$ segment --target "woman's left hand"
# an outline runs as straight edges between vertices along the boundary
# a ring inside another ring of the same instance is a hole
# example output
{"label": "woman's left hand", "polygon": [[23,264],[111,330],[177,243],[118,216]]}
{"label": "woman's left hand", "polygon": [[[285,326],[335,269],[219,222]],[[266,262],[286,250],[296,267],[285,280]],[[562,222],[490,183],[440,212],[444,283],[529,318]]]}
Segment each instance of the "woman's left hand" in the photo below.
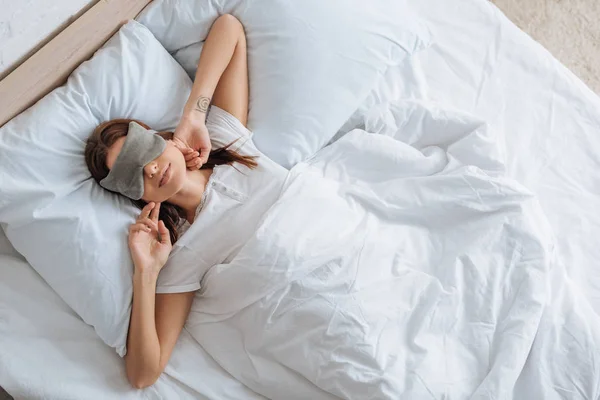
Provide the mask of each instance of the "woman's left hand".
{"label": "woman's left hand", "polygon": [[153,274],[157,276],[160,270],[165,264],[172,249],[170,235],[163,221],[159,219],[160,203],[151,202],[146,205],[137,219],[135,223],[130,226],[128,242],[133,262],[136,270]]}
{"label": "woman's left hand", "polygon": [[[173,139],[176,145],[180,148],[188,148],[195,152],[196,159],[190,166],[199,168],[208,161],[208,157],[211,150],[211,144],[209,134],[204,121],[204,114],[198,114],[198,116],[183,116],[174,133]],[[190,169],[189,157],[192,157],[189,150],[181,150],[186,158],[186,163]]]}

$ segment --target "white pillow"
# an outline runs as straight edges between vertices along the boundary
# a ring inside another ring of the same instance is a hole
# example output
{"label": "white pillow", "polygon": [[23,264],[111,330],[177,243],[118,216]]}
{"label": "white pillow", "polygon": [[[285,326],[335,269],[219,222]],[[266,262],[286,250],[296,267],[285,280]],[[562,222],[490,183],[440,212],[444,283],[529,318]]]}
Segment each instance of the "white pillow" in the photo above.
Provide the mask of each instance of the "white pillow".
{"label": "white pillow", "polygon": [[350,131],[357,128],[363,129],[366,116],[372,109],[399,99],[425,99],[427,85],[419,63],[419,56],[417,55],[396,66],[389,67],[384,76],[371,91],[367,97],[331,140],[330,143],[338,139]]}
{"label": "white pillow", "polygon": [[425,46],[429,39],[429,31],[419,23],[405,0],[356,0],[334,1],[312,0],[293,1],[285,0],[155,0],[137,20],[144,23],[186,69],[193,75],[200,48],[198,42],[205,39],[212,23],[219,14],[228,13],[235,15],[244,25],[247,34],[250,88],[250,109],[248,125],[254,132],[255,143],[265,154],[282,165],[289,167],[311,155],[328,142],[357,108],[391,65],[397,65],[408,56]]}
{"label": "white pillow", "polygon": [[181,67],[143,25],[131,20],[90,59],[75,70],[65,85],[53,91],[29,109],[0,128],[0,219],[12,244],[24,256],[51,287],[89,324],[93,325],[100,337],[109,345],[116,348],[120,355],[124,355],[131,305],[133,268],[127,245],[127,229],[139,212],[128,200],[105,191],[91,177],[84,159],[85,142],[96,126],[103,121],[118,118],[138,118],[158,130],[176,127],[191,87],[191,81]]}

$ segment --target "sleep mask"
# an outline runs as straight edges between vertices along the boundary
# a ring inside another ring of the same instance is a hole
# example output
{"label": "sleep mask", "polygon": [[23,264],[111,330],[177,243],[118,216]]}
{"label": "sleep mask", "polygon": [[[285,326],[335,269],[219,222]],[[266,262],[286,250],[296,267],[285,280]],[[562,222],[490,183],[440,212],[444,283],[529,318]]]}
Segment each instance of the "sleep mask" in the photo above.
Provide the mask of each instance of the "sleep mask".
{"label": "sleep mask", "polygon": [[160,136],[153,131],[146,129],[135,122],[130,122],[128,128],[128,132],[121,150],[112,168],[107,176],[99,182],[104,189],[119,193],[134,200],[138,200],[142,198],[144,191],[144,175],[143,168],[153,160],[163,153],[166,147],[166,141]]}

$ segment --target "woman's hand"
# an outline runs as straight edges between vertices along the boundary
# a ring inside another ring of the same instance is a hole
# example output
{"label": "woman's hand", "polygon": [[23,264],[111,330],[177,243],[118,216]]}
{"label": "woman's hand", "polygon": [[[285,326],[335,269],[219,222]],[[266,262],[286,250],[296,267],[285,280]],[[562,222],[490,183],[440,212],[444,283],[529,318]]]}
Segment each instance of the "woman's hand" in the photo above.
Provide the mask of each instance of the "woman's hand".
{"label": "woman's hand", "polygon": [[140,215],[134,224],[132,224],[129,230],[129,238],[128,243],[135,268],[140,272],[148,272],[157,274],[165,264],[172,249],[169,232],[163,222],[164,221],[158,219],[160,207],[160,203],[156,204],[152,202],[144,207]]}
{"label": "woman's hand", "polygon": [[199,156],[199,152],[192,149],[179,140],[175,138],[172,140],[175,145],[182,153],[184,157],[186,164],[187,169],[192,170],[197,170],[202,166],[201,161]]}
{"label": "woman's hand", "polygon": [[[208,157],[211,150],[211,144],[209,134],[204,121],[205,115],[204,113],[198,113],[198,115],[184,115],[180,121],[174,133],[173,141],[174,141],[176,145],[189,148],[193,151],[199,151],[199,156],[193,165],[197,165],[196,169],[199,168],[208,161]],[[186,157],[186,163],[189,161]],[[183,156],[187,156],[185,152]],[[188,168],[190,167],[188,163]]]}

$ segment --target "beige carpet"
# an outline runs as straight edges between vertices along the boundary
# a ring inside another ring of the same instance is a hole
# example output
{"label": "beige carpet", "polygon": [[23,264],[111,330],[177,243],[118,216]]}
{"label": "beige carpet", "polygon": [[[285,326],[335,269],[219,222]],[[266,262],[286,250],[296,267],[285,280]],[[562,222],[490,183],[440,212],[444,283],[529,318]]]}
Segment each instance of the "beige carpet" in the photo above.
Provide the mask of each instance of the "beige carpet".
{"label": "beige carpet", "polygon": [[515,24],[544,46],[558,59],[585,82],[591,89],[600,95],[600,0],[492,0]]}

